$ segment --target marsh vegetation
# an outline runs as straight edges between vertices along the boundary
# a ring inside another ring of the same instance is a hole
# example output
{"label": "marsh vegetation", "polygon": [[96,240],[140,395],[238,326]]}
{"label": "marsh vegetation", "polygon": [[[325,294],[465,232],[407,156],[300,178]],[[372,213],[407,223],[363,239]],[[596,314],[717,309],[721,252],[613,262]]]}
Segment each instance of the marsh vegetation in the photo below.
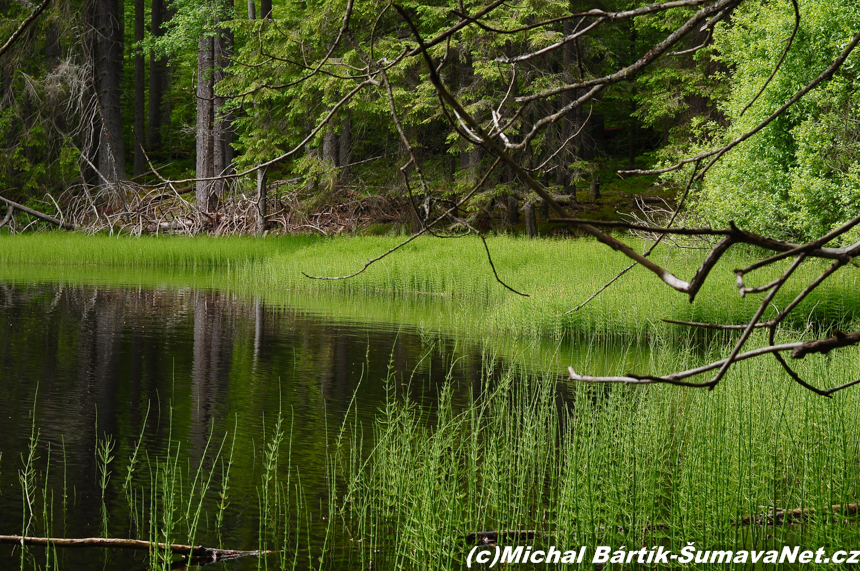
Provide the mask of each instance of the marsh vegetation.
{"label": "marsh vegetation", "polygon": [[[397,238],[278,239],[259,242],[179,238],[163,240],[35,235],[5,238],[2,253],[3,304],[0,311],[3,456],[0,461],[4,533],[68,537],[108,536],[246,550],[275,550],[277,554],[220,562],[221,569],[462,568],[471,531],[534,530],[536,545],[662,545],[677,549],[692,541],[703,548],[781,548],[784,544],[836,550],[860,541],[856,515],[860,431],[855,420],[860,392],[850,389],[825,399],[792,383],[772,361],[741,361],[714,391],[691,391],[668,386],[591,386],[566,380],[568,364],[606,375],[685,368],[727,354],[731,331],[696,334],[656,317],[744,322],[754,305],[709,289],[693,305],[649,287],[650,276],[634,273],[584,311],[566,314],[569,306],[623,266],[623,260],[589,259],[588,242],[497,238],[489,241],[500,274],[532,297],[518,298],[495,283],[479,243],[457,242],[458,263],[452,265],[442,242],[416,242],[411,251],[349,282],[309,282],[299,272],[335,274],[387,247]],[[88,569],[99,557],[104,568],[168,569],[177,556],[32,547],[5,551],[4,568]],[[851,325],[860,303],[851,269],[806,300],[804,320],[783,325],[780,338],[795,339]],[[804,358],[801,373],[821,385],[860,377],[857,350]],[[577,259],[589,271],[562,273],[546,260]],[[692,254],[666,249],[664,261],[683,270]],[[729,276],[737,255],[715,274]]]}

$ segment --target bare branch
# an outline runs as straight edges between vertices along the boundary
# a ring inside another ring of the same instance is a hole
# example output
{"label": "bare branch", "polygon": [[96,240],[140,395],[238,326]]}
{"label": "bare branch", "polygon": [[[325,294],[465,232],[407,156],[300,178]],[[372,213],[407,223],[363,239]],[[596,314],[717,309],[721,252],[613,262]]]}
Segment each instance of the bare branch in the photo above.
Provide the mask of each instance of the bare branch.
{"label": "bare branch", "polygon": [[[42,220],[58,226],[61,228],[68,230],[75,230],[76,228],[75,224],[68,223],[25,206],[4,197],[0,196],[0,201],[4,202],[10,210],[14,208]],[[7,217],[9,217],[10,213],[7,213]]]}
{"label": "bare branch", "polygon": [[[695,383],[683,380],[727,365],[763,355],[781,352],[792,351],[792,358],[802,358],[808,354],[815,353],[826,353],[833,349],[860,343],[860,332],[820,340],[770,345],[738,354],[732,357],[712,362],[702,366],[662,376],[639,376],[630,374],[625,376],[590,376],[577,374],[573,367],[569,367],[570,379],[583,382],[600,383],[650,384],[663,383],[695,387],[711,387],[713,382]],[[852,381],[829,390],[834,392],[857,383],[859,381]]]}
{"label": "bare branch", "polygon": [[50,3],[50,0],[44,0],[40,5],[36,7],[30,15],[22,21],[20,25],[0,48],[0,57],[11,48],[28,26],[37,19]]}
{"label": "bare branch", "polygon": [[[369,266],[393,253],[425,233],[435,225],[468,201],[479,188],[481,188],[491,173],[499,163],[499,159],[497,159],[484,176],[471,190],[468,194],[454,206],[449,209],[430,223],[425,225],[417,232],[396,246],[391,248],[379,256],[368,260],[360,270],[348,275],[330,277],[322,276],[312,276],[302,272],[304,276],[311,279],[326,280],[340,280],[352,278],[364,272]],[[507,288],[508,286],[499,279],[498,281]]]}

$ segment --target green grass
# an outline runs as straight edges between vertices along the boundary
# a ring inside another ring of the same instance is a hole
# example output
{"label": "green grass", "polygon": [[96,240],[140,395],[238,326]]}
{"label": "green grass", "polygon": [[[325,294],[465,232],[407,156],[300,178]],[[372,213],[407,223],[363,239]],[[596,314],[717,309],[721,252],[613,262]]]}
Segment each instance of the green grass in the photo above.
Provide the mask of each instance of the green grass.
{"label": "green grass", "polygon": [[[344,548],[361,567],[459,569],[470,547],[462,539],[468,530],[536,529],[543,534],[538,544],[636,547],[662,545],[676,552],[690,541],[702,549],[780,549],[785,545],[832,551],[858,545],[860,529],[853,516],[828,517],[824,508],[860,499],[860,426],[856,421],[860,392],[855,387],[826,400],[798,387],[768,358],[740,362],[714,392],[666,387],[560,385],[557,376],[533,371],[554,371],[572,362],[580,370],[609,374],[627,373],[630,361],[657,372],[686,368],[726,354],[725,336],[695,336],[658,318],[741,323],[755,310],[759,297],[738,298],[732,270],[755,259],[751,252],[734,253],[721,263],[694,305],[639,267],[580,312],[564,315],[627,264],[626,259],[588,240],[531,240],[501,236],[488,240],[499,274],[512,286],[532,295],[523,299],[496,284],[478,240],[419,240],[350,281],[313,281],[300,274],[348,274],[398,242],[395,237],[242,239],[118,238],[49,234],[0,238],[0,279],[212,287],[349,320],[409,324],[438,333],[493,337],[495,349],[532,372],[492,371],[487,357],[482,385],[466,398],[450,383],[431,411],[403,397],[399,379],[388,377],[389,396],[373,427],[363,427],[350,415],[328,457],[329,497],[309,506],[288,452],[292,433],[279,416],[266,432],[259,453],[263,469],[255,489],[260,506],[258,546],[283,546],[296,554],[298,529],[313,527],[308,518],[326,513],[325,557],[339,560]],[[199,465],[181,470],[178,451],[147,460],[149,479],[138,474],[140,521],[148,521],[150,537],[172,537],[183,518],[173,519],[182,504],[189,515],[203,505],[213,515],[224,502],[228,483],[223,462],[212,489],[200,482],[197,494],[181,494],[175,480],[198,481]],[[794,338],[809,322],[818,329],[855,326],[860,308],[856,268],[843,271],[808,298],[779,338]],[[860,377],[860,350],[850,347],[827,356],[813,355],[797,363],[800,374],[815,384],[830,385]],[[804,526],[738,526],[746,516],[764,516],[773,508],[815,509]],[[684,278],[691,276],[703,253],[664,248],[654,256]],[[803,265],[773,303],[782,308],[824,265],[813,261]],[[554,342],[567,335],[574,339],[574,354],[553,353]],[[780,268],[771,268],[754,277],[755,285],[769,282]],[[627,353],[606,353],[624,339]],[[293,560],[285,556],[277,564],[286,568]],[[23,484],[24,496],[38,484]],[[197,535],[193,524],[184,535]]]}
{"label": "green grass", "polygon": [[0,265],[42,265],[66,267],[115,268],[151,268],[195,270],[217,268],[229,268],[237,265],[262,261],[278,254],[288,253],[313,243],[317,240],[308,236],[284,237],[274,237],[263,240],[247,237],[216,238],[210,237],[147,236],[136,238],[125,236],[110,236],[103,234],[88,236],[83,234],[51,232],[22,235],[0,235]]}
{"label": "green grass", "polygon": [[[309,237],[244,238],[116,237],[47,233],[0,238],[0,279],[16,281],[54,281],[161,286],[191,286],[234,291],[247,297],[259,297],[271,304],[284,304],[350,319],[417,325],[474,336],[556,340],[566,336],[603,336],[642,339],[655,335],[685,336],[688,330],[662,323],[661,318],[742,324],[754,311],[761,297],[753,295],[741,300],[735,288],[733,269],[756,258],[749,252],[732,252],[717,266],[693,305],[684,296],[664,285],[653,275],[638,266],[579,312],[566,314],[629,264],[627,258],[589,239],[534,240],[504,236],[487,239],[499,276],[512,287],[531,296],[526,298],[513,294],[495,281],[480,241],[475,236],[457,240],[420,238],[350,280],[329,281],[311,280],[302,275],[339,276],[359,271],[367,259],[377,256],[399,243],[399,237],[342,237],[325,239]],[[857,268],[844,269],[812,294],[785,324],[792,329],[804,329],[808,321],[824,330],[835,326],[850,328],[860,318],[860,289],[856,288]],[[704,252],[663,248],[654,253],[655,258],[684,278],[692,276]],[[774,301],[774,307],[784,307],[825,265],[815,260],[805,263]],[[782,266],[761,270],[749,280],[758,285],[773,279]],[[630,241],[639,250],[642,243]]]}

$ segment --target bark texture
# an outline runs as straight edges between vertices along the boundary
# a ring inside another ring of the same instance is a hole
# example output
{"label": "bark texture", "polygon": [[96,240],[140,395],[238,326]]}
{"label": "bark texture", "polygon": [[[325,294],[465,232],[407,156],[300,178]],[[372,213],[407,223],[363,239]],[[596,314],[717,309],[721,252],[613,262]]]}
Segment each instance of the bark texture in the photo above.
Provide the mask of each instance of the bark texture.
{"label": "bark texture", "polygon": [[98,166],[102,176],[110,183],[126,179],[122,116],[121,93],[123,65],[123,37],[122,16],[119,0],[96,0],[97,8],[97,54],[96,69],[99,105],[101,116],[101,129],[98,158]]}
{"label": "bark texture", "polygon": [[[143,52],[135,46],[134,65],[134,136],[133,140],[134,156],[133,175],[137,176],[143,174],[146,170],[146,162],[142,146],[146,140],[145,64]],[[134,34],[136,43],[143,41],[145,33],[145,0],[134,0]]]}
{"label": "bark texture", "polygon": [[[214,176],[214,135],[213,131],[214,109],[213,77],[214,57],[214,37],[204,35],[199,39],[198,50],[197,120],[196,125],[196,178],[210,178]],[[198,210],[206,213],[213,212],[217,207],[217,197],[213,191],[214,185],[212,181],[198,180],[196,184],[196,196]]]}
{"label": "bark texture", "polygon": [[[154,52],[150,52],[149,87],[148,114],[148,126],[146,138],[146,146],[150,152],[160,150],[162,143],[163,98],[165,85],[166,63],[164,59],[157,57]],[[161,37],[164,32],[162,27],[164,20],[164,7],[163,0],[152,0],[150,33],[154,37]]]}

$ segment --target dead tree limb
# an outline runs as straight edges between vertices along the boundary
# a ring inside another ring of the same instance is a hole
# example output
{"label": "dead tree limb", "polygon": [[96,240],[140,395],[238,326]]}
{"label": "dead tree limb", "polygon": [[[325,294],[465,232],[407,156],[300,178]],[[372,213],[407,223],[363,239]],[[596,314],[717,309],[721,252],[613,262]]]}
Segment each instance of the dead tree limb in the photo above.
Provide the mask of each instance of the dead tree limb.
{"label": "dead tree limb", "polygon": [[0,223],[0,228],[2,228],[9,224],[14,214],[15,207],[7,204],[7,212],[4,218]]}
{"label": "dead tree limb", "polygon": [[37,218],[55,225],[67,230],[76,230],[76,225],[63,221],[25,206],[6,198],[0,196],[0,201],[5,202],[8,207],[16,209],[31,215]]}
{"label": "dead tree limb", "polygon": [[27,18],[26,17],[15,31],[0,48],[0,57],[12,46],[31,23],[37,19],[50,3],[50,0],[44,0],[40,5],[36,7],[32,13]]}
{"label": "dead tree limb", "polygon": [[[739,229],[733,224],[726,230],[661,228],[655,233],[722,236],[721,240],[713,247],[691,279],[685,281],[647,257],[651,249],[641,255],[623,242],[598,229],[599,224],[641,230],[654,230],[651,226],[626,223],[597,223],[568,217],[558,203],[508,152],[526,147],[541,128],[586,102],[606,86],[631,76],[653,61],[702,21],[710,17],[719,19],[741,2],[734,0],[718,0],[699,11],[633,65],[604,77],[516,99],[522,104],[568,90],[591,88],[587,93],[555,113],[536,120],[518,144],[511,143],[499,123],[499,112],[493,114],[494,130],[487,131],[465,108],[444,84],[417,27],[406,10],[399,6],[394,7],[409,27],[418,44],[426,64],[429,78],[439,97],[441,111],[453,129],[468,141],[478,144],[494,154],[504,163],[560,217],[556,220],[576,226],[602,243],[622,253],[655,274],[667,285],[680,292],[688,294],[691,302],[723,255],[736,243],[746,243],[776,251],[776,255],[736,271],[738,291],[742,295],[764,293],[764,297],[754,315],[745,326],[729,357],[698,368],[662,376],[592,377],[578,374],[570,367],[571,379],[589,382],[621,382],[633,384],[664,383],[713,389],[735,362],[760,355],[774,354],[793,379],[806,388],[824,396],[860,382],[853,381],[828,389],[819,389],[802,380],[777,353],[792,349],[794,359],[810,353],[825,352],[860,342],[860,334],[841,334],[834,338],[810,342],[776,345],[774,339],[777,324],[788,314],[784,311],[766,325],[770,330],[770,346],[741,353],[743,347],[759,324],[765,311],[780,288],[788,282],[797,268],[809,257],[824,257],[836,260],[835,265],[845,265],[860,253],[860,242],[841,248],[825,248],[826,244],[860,224],[860,216],[818,239],[802,245],[789,244]],[[748,132],[723,147],[679,163],[676,168],[692,162],[694,166],[685,197],[693,181],[700,180],[714,163],[733,147],[752,136],[820,83],[834,75],[860,41],[860,32],[825,71],[799,91],[774,114]],[[747,287],[743,280],[747,273],[788,258],[794,258],[793,263],[777,279],[758,287]],[[795,299],[794,306],[833,272],[833,266],[818,277]],[[716,374],[707,382],[693,382],[686,379],[716,369]],[[503,59],[506,64],[521,61],[547,50],[543,49],[531,54]],[[699,162],[710,159],[704,168],[699,169]],[[673,214],[671,224],[677,215],[677,209]]]}
{"label": "dead tree limb", "polygon": [[230,550],[180,544],[157,543],[141,540],[93,537],[87,538],[53,538],[12,535],[0,535],[0,544],[9,544],[25,546],[48,546],[66,548],[93,548],[116,549],[128,549],[152,551],[169,551],[176,555],[180,555],[197,562],[208,561],[212,562],[221,560],[278,553],[274,551],[248,551]]}

